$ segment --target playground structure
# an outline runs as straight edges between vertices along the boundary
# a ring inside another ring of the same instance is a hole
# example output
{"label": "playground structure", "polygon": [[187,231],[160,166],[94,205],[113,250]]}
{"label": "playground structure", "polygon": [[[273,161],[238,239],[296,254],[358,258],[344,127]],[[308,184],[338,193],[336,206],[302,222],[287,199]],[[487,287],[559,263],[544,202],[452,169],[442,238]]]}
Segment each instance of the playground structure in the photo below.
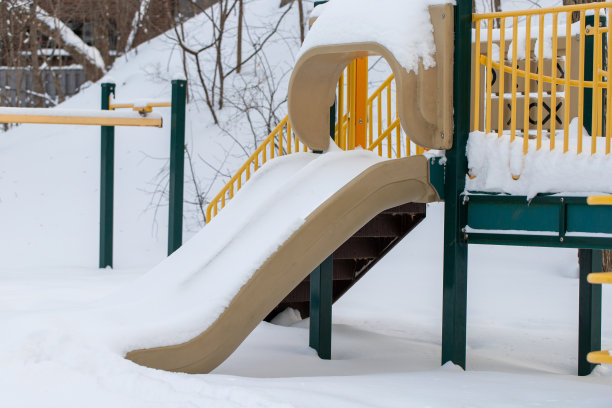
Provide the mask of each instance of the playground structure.
{"label": "playground structure", "polygon": [[[107,82],[101,84],[101,110],[69,110],[42,108],[0,108],[0,123],[101,126],[100,223],[99,268],[113,267],[114,159],[115,126],[137,126],[162,128],[163,124],[161,115],[152,112],[154,108],[171,108],[170,150],[170,174],[169,187],[170,191],[169,208],[168,255],[180,247],[182,243],[184,160],[185,107],[186,100],[186,80],[172,80],[172,102],[117,103],[111,104],[112,97],[115,96],[116,84]],[[131,108],[133,112],[119,112],[115,110]]]}
{"label": "playground structure", "polygon": [[[539,149],[560,149],[567,154],[610,154],[612,127],[606,120],[611,108],[607,66],[611,51],[610,42],[603,10],[609,10],[611,3],[478,15],[471,15],[469,2],[459,1],[454,11],[454,120],[453,148],[447,150],[444,169],[435,159],[430,162],[431,182],[446,201],[442,362],[451,361],[465,368],[468,244],[488,244],[582,248],[580,262],[578,375],[587,375],[597,363],[610,362],[609,353],[596,351],[601,347],[601,288],[593,284],[601,267],[601,249],[612,248],[611,196],[565,196],[540,194],[528,202],[526,197],[472,192],[464,193],[466,176],[479,177],[469,172],[465,153],[469,131],[478,130],[521,142],[524,155]],[[393,74],[369,98],[359,97],[368,82],[358,67],[368,67],[363,55],[373,51],[362,50],[343,75],[335,69],[320,88],[329,88],[335,76],[340,75],[336,103],[328,114],[322,109],[326,104],[311,102],[309,118],[330,119],[330,134],[340,148],[348,150],[361,146],[389,159],[423,154],[423,143],[411,150],[410,138],[416,141],[421,133],[400,133],[400,95],[418,95],[414,83],[403,89]],[[212,201],[207,210],[208,221],[217,214],[266,159],[267,148],[271,158],[291,153],[291,135],[299,119],[291,118],[291,103],[296,98],[290,98],[290,113]],[[332,278],[330,258],[310,276],[311,345],[329,358],[332,296],[337,282]],[[310,134],[322,135],[325,121],[307,122],[315,129]],[[397,90],[396,115],[391,114],[392,89]],[[571,22],[573,13],[579,15],[578,23],[559,25],[562,17]],[[578,120],[577,135],[570,135],[569,123]],[[443,31],[439,20],[434,26],[437,41]],[[326,72],[316,64],[306,72]],[[364,46],[360,44],[347,47],[348,52]],[[290,294],[282,304],[293,305]],[[387,115],[381,100],[387,97]],[[495,18],[499,21],[499,29],[492,28]],[[532,30],[531,21],[538,21],[537,29]],[[519,26],[519,19],[526,19],[526,26]],[[300,92],[310,95],[307,85]],[[348,59],[336,63],[343,68]],[[457,80],[471,76],[472,82]],[[325,142],[314,147],[324,150]],[[311,74],[313,81],[322,79]],[[520,179],[520,171],[512,178]],[[472,20],[475,36],[472,40]],[[344,112],[345,100],[349,108]]]}
{"label": "playground structure", "polygon": [[[436,50],[436,67],[408,73],[384,44],[368,42],[323,45],[306,51],[297,62],[290,83],[287,118],[282,121],[207,207],[207,225],[200,234],[216,234],[232,223],[231,216],[224,217],[224,207],[265,163],[276,157],[309,151],[328,150],[331,137],[341,150],[353,150],[359,146],[390,160],[365,165],[356,175],[326,174],[338,184],[320,204],[314,198],[301,223],[287,236],[279,235],[276,250],[261,265],[254,265],[250,277],[228,304],[206,305],[223,311],[200,334],[182,343],[129,351],[125,357],[144,366],[193,373],[210,372],[234,351],[254,327],[279,304],[291,304],[290,294],[299,287],[309,286],[310,342],[322,358],[331,358],[331,304],[385,254],[426,215],[424,209],[401,233],[393,229],[411,215],[405,206],[445,199],[442,360],[466,367],[467,261],[469,244],[485,244],[581,248],[580,273],[578,375],[588,375],[595,364],[612,362],[609,352],[601,351],[601,283],[611,283],[610,273],[601,273],[601,249],[612,249],[612,196],[539,195],[528,202],[528,197],[465,191],[466,177],[480,177],[469,172],[465,149],[471,129],[522,141],[523,151],[560,148],[567,154],[586,154],[583,125],[590,136],[590,154],[610,155],[612,125],[606,120],[612,108],[608,64],[612,51],[603,11],[612,9],[612,2],[558,8],[471,15],[471,1],[458,0],[456,6],[446,5],[430,7]],[[367,55],[383,55],[394,73],[371,95],[367,96]],[[263,201],[249,207],[252,219],[276,222]],[[316,190],[315,176],[269,194],[298,194],[302,186]],[[207,261],[236,257],[230,250],[235,234]],[[445,150],[446,163],[423,158],[424,148]],[[182,144],[172,142],[171,159],[182,167]],[[545,52],[546,19],[552,19],[550,59]],[[103,109],[110,109],[109,97],[115,86],[103,83]],[[129,108],[146,113],[155,106],[116,104],[115,108]],[[558,29],[561,17],[569,21],[576,12],[580,22]],[[241,234],[256,234],[259,224],[247,222]],[[337,279],[348,272],[350,283],[336,291]],[[578,122],[576,138],[570,137],[569,122],[576,117]],[[103,126],[103,163],[113,160],[105,154],[105,136]],[[537,36],[531,36],[534,15],[538,21]],[[518,44],[521,37],[525,43],[521,61]],[[188,256],[181,250],[169,259]],[[493,29],[494,19],[499,19],[501,29]],[[526,18],[526,27],[519,26],[519,18]],[[190,255],[200,248],[183,248]],[[335,256],[343,248],[343,258]],[[486,23],[486,36],[480,29]],[[520,171],[512,177],[520,180]]]}

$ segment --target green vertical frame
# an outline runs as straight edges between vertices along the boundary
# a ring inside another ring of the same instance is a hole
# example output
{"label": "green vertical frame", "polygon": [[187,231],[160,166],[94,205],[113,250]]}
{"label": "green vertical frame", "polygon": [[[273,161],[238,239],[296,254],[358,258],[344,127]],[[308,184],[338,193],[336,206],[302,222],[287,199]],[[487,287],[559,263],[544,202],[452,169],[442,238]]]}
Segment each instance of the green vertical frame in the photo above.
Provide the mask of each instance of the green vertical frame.
{"label": "green vertical frame", "polygon": [[[602,251],[595,249],[580,249],[579,254],[579,322],[578,367],[578,376],[584,376],[590,374],[595,366],[587,361],[587,354],[592,351],[597,351],[601,349],[602,290],[601,285],[590,285],[586,279],[589,273],[602,271]],[[593,81],[593,70],[594,36],[586,36],[585,41],[585,55],[584,59],[585,71],[584,80]],[[590,87],[583,90],[584,100],[583,104],[584,120],[583,125],[588,133],[592,134],[592,109],[593,91]],[[592,14],[585,17],[585,25],[594,26],[595,18]],[[606,26],[606,16],[600,16],[600,26]],[[605,41],[601,48],[605,59],[604,47]],[[602,113],[605,119],[606,110],[602,109]]]}
{"label": "green vertical frame", "polygon": [[465,177],[467,173],[466,145],[470,129],[470,82],[464,79],[470,77],[471,62],[472,4],[471,0],[458,0],[455,7],[454,76],[453,88],[454,122],[453,148],[447,152],[446,174],[444,187],[445,197],[445,211],[444,244],[442,354],[441,358],[442,364],[450,361],[466,369],[466,324],[467,302],[467,267],[468,247],[463,230],[467,222],[467,209],[461,197],[465,187]]}
{"label": "green vertical frame", "polygon": [[[325,359],[331,359],[332,316],[333,292],[333,253],[310,274],[310,313],[309,346],[316,350],[320,358]],[[330,108],[330,134],[332,139],[335,139],[336,106],[335,102]]]}
{"label": "green vertical frame", "polygon": [[[331,359],[332,308],[333,298],[333,253],[310,274],[310,315],[309,338],[309,346],[317,351],[318,356],[323,359]],[[330,108],[330,137],[335,140],[336,104],[334,103]],[[314,2],[314,8],[327,2],[328,0],[319,0]]]}
{"label": "green vertical frame", "polygon": [[172,80],[171,120],[170,153],[169,206],[168,243],[168,256],[182,246],[183,221],[184,172],[185,138],[186,87],[187,87],[186,81],[181,79]]}
{"label": "green vertical frame", "polygon": [[578,376],[584,376],[590,374],[596,365],[589,363],[586,358],[588,353],[592,351],[597,351],[601,349],[601,330],[602,308],[602,289],[601,285],[593,285],[587,282],[588,273],[602,272],[602,250],[582,249],[579,253],[579,331],[578,358]]}
{"label": "green vertical frame", "polygon": [[[101,162],[100,185],[100,209],[99,268],[113,267],[113,212],[114,190],[114,151],[115,129],[113,126],[101,126]],[[116,85],[113,83],[101,83],[101,110],[109,110],[110,106],[110,97],[115,94]]]}
{"label": "green vertical frame", "polygon": [[331,359],[331,348],[333,285],[333,255],[331,255],[312,272],[310,276],[310,315],[309,338],[309,346],[317,351],[318,356],[322,359]]}

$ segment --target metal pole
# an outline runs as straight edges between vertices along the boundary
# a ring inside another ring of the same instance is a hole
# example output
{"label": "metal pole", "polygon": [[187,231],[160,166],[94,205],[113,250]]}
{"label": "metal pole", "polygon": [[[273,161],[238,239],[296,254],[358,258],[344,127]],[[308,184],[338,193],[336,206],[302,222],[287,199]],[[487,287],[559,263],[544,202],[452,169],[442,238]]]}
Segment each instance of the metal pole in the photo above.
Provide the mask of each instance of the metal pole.
{"label": "metal pole", "polygon": [[[602,290],[601,285],[592,285],[586,280],[589,273],[602,271],[602,250],[580,249],[578,252],[579,264],[579,332],[578,357],[578,376],[584,376],[590,374],[595,366],[587,361],[587,354],[592,351],[597,351],[601,349],[601,336]],[[594,36],[586,36],[585,41],[584,72],[584,81],[593,81],[593,68]],[[588,133],[595,137],[592,133],[592,106],[594,93],[592,88],[585,88],[583,92],[584,96],[583,103],[584,121],[583,125]],[[590,15],[585,17],[585,26],[594,26],[595,20],[594,16]],[[601,27],[606,25],[605,16],[600,19]],[[602,108],[602,114],[605,115],[606,110]]]}
{"label": "metal pole", "polygon": [[175,251],[182,245],[183,221],[183,203],[184,169],[185,128],[186,92],[187,85],[185,80],[172,80],[171,134],[170,153],[169,207],[168,244],[168,256]]}
{"label": "metal pole", "polygon": [[[101,126],[101,158],[100,191],[100,231],[99,268],[112,267],[113,259],[113,211],[114,189],[114,126]],[[116,86],[114,83],[101,83],[101,110],[109,110],[110,100],[111,95],[114,95]]]}
{"label": "metal pole", "polygon": [[[309,338],[309,346],[317,351],[318,356],[323,359],[331,359],[332,308],[333,298],[333,253],[310,274],[310,315]],[[330,136],[335,140],[336,104],[334,103],[330,108]],[[328,1],[315,1],[315,7],[319,5]]]}
{"label": "metal pole", "polygon": [[602,286],[588,283],[587,279],[588,273],[598,272],[602,271],[602,250],[582,249],[578,251],[579,255],[579,331],[578,358],[578,376],[584,376],[590,374],[596,366],[587,361],[587,354],[592,351],[599,351],[601,347],[602,292]]}
{"label": "metal pole", "polygon": [[464,78],[470,78],[471,60],[471,48],[472,2],[468,0],[458,0],[455,10],[454,82],[453,87],[454,121],[454,129],[453,148],[446,153],[447,158],[445,184],[445,207],[444,252],[442,354],[442,364],[451,361],[465,369],[466,363],[466,325],[467,303],[467,268],[468,246],[462,230],[467,225],[467,210],[462,198],[467,170],[466,145],[470,129],[470,82]]}

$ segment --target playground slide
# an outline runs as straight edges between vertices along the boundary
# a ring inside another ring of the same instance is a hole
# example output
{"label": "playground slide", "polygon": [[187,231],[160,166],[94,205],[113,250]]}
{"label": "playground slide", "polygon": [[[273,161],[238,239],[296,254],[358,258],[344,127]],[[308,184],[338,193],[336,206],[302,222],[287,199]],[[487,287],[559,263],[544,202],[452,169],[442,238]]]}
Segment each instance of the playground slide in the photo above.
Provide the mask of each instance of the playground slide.
{"label": "playground slide", "polygon": [[[429,183],[428,164],[426,158],[420,156],[384,161],[366,151],[334,152],[311,156],[310,161],[302,168],[292,173],[283,173],[286,182],[273,193],[278,195],[278,200],[263,199],[249,204],[251,220],[244,222],[243,227],[235,228],[236,219],[233,205],[240,205],[240,195],[230,204],[230,208],[219,215],[200,234],[210,234],[215,231],[235,229],[235,236],[226,238],[227,243],[206,262],[201,270],[194,271],[193,275],[208,276],[209,282],[228,280],[227,275],[234,273],[233,268],[215,268],[215,262],[228,265],[244,263],[243,257],[255,256],[244,251],[245,247],[255,252],[262,246],[273,244],[276,250],[258,265],[253,265],[248,278],[227,304],[205,298],[191,306],[220,311],[215,320],[201,328],[200,334],[178,344],[130,351],[125,357],[139,364],[153,368],[190,373],[208,373],[224,361],[275,306],[320,263],[367,222],[383,210],[408,202],[430,202],[438,199],[437,194]],[[276,235],[277,242],[262,243],[256,230],[261,230],[262,222],[286,223],[283,213],[261,221],[264,212],[276,210],[288,203],[313,201],[312,209],[305,205],[295,205],[308,212],[292,233]],[[280,168],[274,171],[275,165],[270,164],[270,171],[263,171],[250,183],[254,189],[263,184],[276,185],[284,161],[303,160],[298,157],[277,159]],[[167,260],[167,265],[180,265],[182,256],[187,261],[194,253],[193,245],[184,251],[179,250]],[[317,204],[309,196],[321,195],[320,190],[331,189],[328,198]],[[256,238],[242,247],[239,241],[249,236]]]}

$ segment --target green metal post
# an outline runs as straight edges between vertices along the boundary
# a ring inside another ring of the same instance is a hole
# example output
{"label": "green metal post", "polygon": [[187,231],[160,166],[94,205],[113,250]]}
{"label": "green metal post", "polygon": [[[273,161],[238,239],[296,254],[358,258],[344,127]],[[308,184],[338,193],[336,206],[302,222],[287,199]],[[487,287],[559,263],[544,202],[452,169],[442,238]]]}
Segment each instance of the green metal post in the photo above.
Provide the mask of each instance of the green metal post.
{"label": "green metal post", "polygon": [[[582,249],[579,252],[579,335],[578,358],[578,376],[584,376],[590,374],[596,365],[587,362],[586,357],[589,352],[601,350],[601,315],[602,289],[600,285],[592,285],[587,282],[587,277],[590,272],[602,272],[602,250]],[[593,66],[594,40],[593,36],[587,36],[585,40],[585,54],[584,65],[585,81],[593,81]],[[593,88],[584,88],[583,92],[584,96],[583,108],[584,116],[584,127],[588,133],[592,134],[592,112]],[[594,15],[586,16],[585,26],[594,26]],[[600,25],[605,26],[606,22],[605,17],[600,17]],[[602,114],[605,115],[605,109],[602,109]]]}
{"label": "green metal post", "polygon": [[601,349],[601,330],[602,308],[602,289],[601,285],[593,285],[587,282],[587,277],[589,273],[602,271],[602,250],[583,249],[579,251],[579,262],[580,266],[579,275],[579,334],[578,357],[578,376],[584,376],[590,374],[595,366],[587,361],[587,354],[592,351],[597,351]]}
{"label": "green metal post", "polygon": [[467,272],[468,248],[463,229],[467,222],[467,209],[463,202],[462,195],[465,185],[465,177],[467,173],[466,145],[469,134],[470,102],[470,82],[464,79],[470,77],[471,61],[471,22],[472,2],[468,0],[458,0],[455,11],[454,87],[453,91],[454,117],[454,131],[453,148],[446,153],[445,204],[443,301],[442,364],[451,361],[465,369],[466,357]]}
{"label": "green metal post", "polygon": [[[310,274],[310,336],[309,345],[316,350],[320,358],[325,359],[331,359],[332,312],[333,294],[333,253],[320,265]],[[330,107],[330,132],[331,138],[335,140],[336,103]]]}
{"label": "green metal post", "polygon": [[323,359],[331,359],[331,342],[332,320],[332,301],[333,279],[333,255],[330,256],[310,274],[310,311],[309,346],[316,350],[319,357]]}
{"label": "green metal post", "polygon": [[[113,259],[113,211],[114,189],[114,126],[101,126],[101,155],[100,210],[100,233],[99,268],[112,267]],[[111,95],[114,95],[116,86],[114,83],[101,83],[101,110],[109,110],[110,100]]]}
{"label": "green metal post", "polygon": [[187,84],[185,80],[172,80],[171,132],[169,196],[169,214],[168,237],[168,256],[175,251],[182,245],[183,221],[183,199],[184,177],[185,131],[186,91]]}
{"label": "green metal post", "polygon": [[[309,346],[317,351],[318,356],[322,359],[331,359],[332,308],[333,298],[333,253],[310,274],[310,315],[309,338]],[[335,140],[336,105],[335,102],[330,108],[330,137]],[[315,1],[314,8],[327,2],[327,0]]]}

